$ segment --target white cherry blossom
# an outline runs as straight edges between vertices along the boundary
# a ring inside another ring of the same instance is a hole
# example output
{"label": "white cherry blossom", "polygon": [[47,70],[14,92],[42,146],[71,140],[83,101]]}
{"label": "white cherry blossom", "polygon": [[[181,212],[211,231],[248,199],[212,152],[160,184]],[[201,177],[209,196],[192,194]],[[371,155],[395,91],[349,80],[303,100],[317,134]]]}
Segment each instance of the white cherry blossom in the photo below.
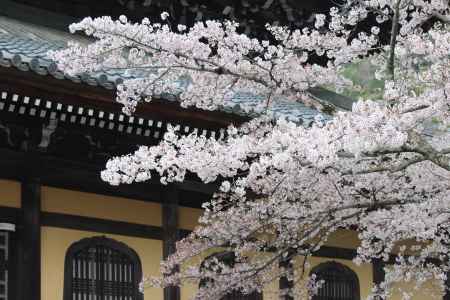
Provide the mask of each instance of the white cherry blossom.
{"label": "white cherry blossom", "polygon": [[[177,251],[162,263],[163,278],[148,278],[142,285],[162,286],[179,285],[210,279],[196,294],[195,299],[218,299],[233,288],[249,294],[286,275],[299,282],[291,292],[304,300],[321,285],[305,272],[308,257],[323,245],[331,234],[345,227],[357,231],[360,241],[356,263],[370,263],[374,258],[389,261],[395,256],[395,263],[386,269],[385,281],[372,289],[371,300],[376,296],[386,299],[394,292],[396,282],[413,279],[419,289],[430,278],[443,283],[450,268],[450,95],[450,14],[448,0],[348,0],[342,6],[331,9],[328,15],[316,15],[316,27],[292,30],[282,27],[267,25],[274,41],[262,41],[237,33],[237,23],[210,21],[197,23],[192,27],[177,26],[174,32],[168,24],[151,23],[147,18],[140,23],[129,23],[124,16],[115,21],[108,17],[86,19],[69,27],[72,32],[82,32],[96,40],[87,46],[71,43],[67,49],[49,54],[67,74],[116,70],[141,70],[142,77],[126,80],[117,89],[117,101],[123,104],[125,113],[133,113],[137,105],[165,93],[174,94],[183,107],[193,106],[208,110],[215,110],[226,104],[236,92],[247,92],[259,97],[263,108],[282,98],[287,101],[308,103],[334,116],[328,121],[317,121],[309,127],[284,119],[275,119],[262,111],[260,116],[238,127],[230,126],[225,137],[215,138],[194,134],[182,135],[177,128],[169,127],[162,141],[157,146],[141,146],[135,153],[111,159],[102,173],[102,179],[114,185],[145,181],[157,176],[163,184],[183,181],[187,174],[194,173],[205,183],[216,182],[220,187],[212,199],[205,204],[199,227],[177,244]],[[351,88],[353,83],[340,72],[350,62],[358,61],[365,56],[377,67],[376,77],[385,83],[379,99],[361,100],[354,103],[352,111],[340,111],[325,101],[311,97],[310,89],[318,86]],[[212,258],[204,263],[211,267],[187,266],[191,258],[208,253],[219,248],[234,252],[237,261],[232,267]],[[305,261],[291,276],[279,267],[279,260],[291,257]],[[373,15],[379,23],[390,22],[358,33],[356,25]],[[312,55],[326,56],[328,62],[325,66],[310,63]],[[380,45],[379,35],[391,35],[389,46]],[[436,23],[425,32],[423,25],[432,21]],[[392,24],[390,33],[380,31],[388,24]],[[405,300],[414,291],[401,291]]]}

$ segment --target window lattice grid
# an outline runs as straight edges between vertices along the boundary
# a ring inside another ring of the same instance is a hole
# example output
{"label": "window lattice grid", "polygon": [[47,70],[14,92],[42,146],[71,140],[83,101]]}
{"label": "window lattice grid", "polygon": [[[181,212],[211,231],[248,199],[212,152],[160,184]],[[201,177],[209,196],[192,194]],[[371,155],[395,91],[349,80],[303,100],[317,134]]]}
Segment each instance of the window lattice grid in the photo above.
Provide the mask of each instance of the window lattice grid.
{"label": "window lattice grid", "polygon": [[359,291],[359,281],[356,274],[349,268],[334,262],[328,262],[330,263],[325,263],[318,266],[311,272],[317,276],[316,280],[323,280],[323,283],[318,292],[313,298],[313,300],[360,300]]}
{"label": "window lattice grid", "polygon": [[263,298],[262,294],[255,292],[254,293],[245,295],[239,292],[233,292],[229,294],[221,299],[222,300],[262,300]]}
{"label": "window lattice grid", "polygon": [[[212,254],[204,259],[204,260],[200,265],[200,269],[206,268],[210,268],[205,265],[205,263],[213,258],[215,258],[219,261],[229,266],[235,266],[235,254],[232,252],[228,252],[224,251],[222,252],[217,252]],[[230,291],[227,295],[223,296],[220,300],[263,300],[263,294],[256,291],[250,294],[244,294],[237,290],[235,291]],[[201,280],[199,284],[200,288],[210,280],[205,278],[205,279]]]}
{"label": "window lattice grid", "polygon": [[0,231],[0,300],[8,300],[8,267],[9,247],[9,233],[7,232]]}
{"label": "window lattice grid", "polygon": [[112,247],[108,244],[115,244],[112,240],[101,238],[97,239],[93,238],[96,241],[106,241],[106,244],[98,243],[89,243],[85,247],[81,247],[66,257],[66,266],[71,270],[65,275],[71,277],[66,279],[65,284],[69,284],[68,290],[65,294],[64,300],[140,300],[141,298],[138,288],[141,273],[139,260],[134,257],[130,256],[129,251],[122,251],[116,247]]}

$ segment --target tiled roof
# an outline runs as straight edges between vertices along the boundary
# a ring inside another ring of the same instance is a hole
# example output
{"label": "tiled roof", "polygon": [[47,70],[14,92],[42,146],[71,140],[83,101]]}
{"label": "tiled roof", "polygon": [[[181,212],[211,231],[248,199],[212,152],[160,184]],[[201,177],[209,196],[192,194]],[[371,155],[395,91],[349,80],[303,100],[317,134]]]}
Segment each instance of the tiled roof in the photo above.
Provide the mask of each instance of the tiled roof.
{"label": "tiled roof", "polygon": [[[114,89],[116,85],[120,83],[125,79],[136,78],[136,75],[124,73],[109,73],[85,74],[78,76],[68,76],[57,69],[56,63],[46,58],[47,51],[52,50],[63,49],[68,40],[75,39],[82,42],[88,42],[85,39],[71,35],[67,33],[25,23],[15,20],[0,16],[0,67],[14,67],[23,71],[30,71],[42,75],[50,75],[58,79],[64,79],[95,86],[99,86],[108,89]],[[285,117],[293,121],[301,123],[307,126],[312,123],[318,114],[326,120],[331,117],[320,112],[301,103],[281,99],[273,102],[268,111],[276,117]],[[247,93],[236,93],[233,98],[222,107],[222,111],[243,115],[253,116],[258,114],[261,101],[260,97]],[[163,97],[168,99],[173,101],[174,97]]]}

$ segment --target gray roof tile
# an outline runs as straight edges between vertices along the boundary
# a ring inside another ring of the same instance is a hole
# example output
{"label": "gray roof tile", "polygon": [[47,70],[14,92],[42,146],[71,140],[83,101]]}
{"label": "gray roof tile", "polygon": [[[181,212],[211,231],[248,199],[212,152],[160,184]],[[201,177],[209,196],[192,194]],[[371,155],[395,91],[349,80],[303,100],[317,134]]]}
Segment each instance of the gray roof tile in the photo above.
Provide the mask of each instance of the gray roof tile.
{"label": "gray roof tile", "polygon": [[[31,71],[41,75],[51,75],[58,79],[64,79],[79,83],[83,83],[95,86],[100,86],[107,89],[114,89],[116,85],[125,79],[136,78],[136,74],[112,72],[91,74],[83,74],[80,76],[68,76],[57,69],[55,62],[46,58],[46,53],[50,50],[62,49],[66,43],[72,36],[67,33],[51,30],[43,27],[39,27],[3,17],[0,17],[0,66],[5,67],[15,67],[23,71]],[[221,109],[227,112],[243,115],[253,116],[258,114],[267,109],[275,118],[284,117],[296,122],[309,126],[314,120],[317,115],[319,115],[326,120],[331,117],[301,103],[278,99],[272,102],[269,108],[261,106],[262,97],[247,93],[236,93]],[[174,97],[165,97],[169,100],[174,100]]]}

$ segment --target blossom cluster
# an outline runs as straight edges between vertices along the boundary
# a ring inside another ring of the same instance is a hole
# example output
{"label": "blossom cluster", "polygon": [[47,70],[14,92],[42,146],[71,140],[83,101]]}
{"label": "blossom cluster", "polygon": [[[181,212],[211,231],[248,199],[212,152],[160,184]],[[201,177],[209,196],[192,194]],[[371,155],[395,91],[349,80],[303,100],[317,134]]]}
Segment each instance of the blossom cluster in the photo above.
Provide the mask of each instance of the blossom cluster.
{"label": "blossom cluster", "polygon": [[[324,107],[322,101],[309,98],[309,89],[317,86],[338,87],[352,84],[340,71],[347,63],[366,57],[378,68],[376,76],[385,83],[381,99],[355,101],[352,111],[335,111],[331,120],[325,122],[320,120],[308,127],[283,119],[275,120],[264,114],[238,127],[229,126],[226,135],[220,138],[181,134],[178,128],[169,126],[163,139],[157,146],[141,146],[135,153],[111,159],[102,173],[102,179],[114,185],[145,181],[155,176],[164,184],[183,181],[187,174],[194,173],[204,182],[217,182],[221,187],[211,200],[204,204],[204,213],[197,228],[177,245],[177,251],[162,264],[163,278],[147,280],[146,284],[164,286],[206,282],[198,291],[195,299],[218,299],[233,289],[249,294],[284,276],[299,282],[289,293],[306,299],[320,288],[320,283],[307,279],[306,259],[324,245],[331,234],[343,228],[357,231],[360,240],[355,263],[369,263],[375,258],[394,264],[387,269],[384,282],[373,288],[371,297],[389,298],[397,282],[414,279],[418,287],[431,278],[443,283],[450,268],[450,95],[450,28],[446,22],[450,13],[449,2],[442,0],[347,0],[343,6],[332,8],[328,15],[317,15],[314,28],[292,29],[267,25],[274,41],[262,41],[237,33],[237,23],[211,21],[173,28],[167,23],[150,23],[147,19],[132,25],[124,16],[115,21],[108,17],[84,20],[71,26],[71,31],[82,31],[96,40],[90,45],[71,44],[67,49],[49,54],[61,69],[70,74],[119,70],[140,72],[140,77],[126,80],[117,88],[117,101],[123,104],[125,113],[132,113],[138,104],[164,93],[176,94],[181,104],[215,111],[240,90],[260,96],[262,105],[267,105],[281,97],[288,101],[310,101],[319,108]],[[204,255],[215,249],[224,249],[234,253],[237,262],[230,266],[212,258],[206,261],[207,268],[185,265],[194,257]],[[390,45],[384,46],[379,43],[380,27],[374,26],[367,32],[358,32],[358,24],[373,15],[378,22],[392,25]],[[278,267],[280,260],[298,258],[306,260],[291,273]],[[327,57],[327,65],[310,64],[312,54]],[[431,20],[437,22],[425,32],[423,25]],[[403,293],[405,300],[410,296],[409,291]]]}

